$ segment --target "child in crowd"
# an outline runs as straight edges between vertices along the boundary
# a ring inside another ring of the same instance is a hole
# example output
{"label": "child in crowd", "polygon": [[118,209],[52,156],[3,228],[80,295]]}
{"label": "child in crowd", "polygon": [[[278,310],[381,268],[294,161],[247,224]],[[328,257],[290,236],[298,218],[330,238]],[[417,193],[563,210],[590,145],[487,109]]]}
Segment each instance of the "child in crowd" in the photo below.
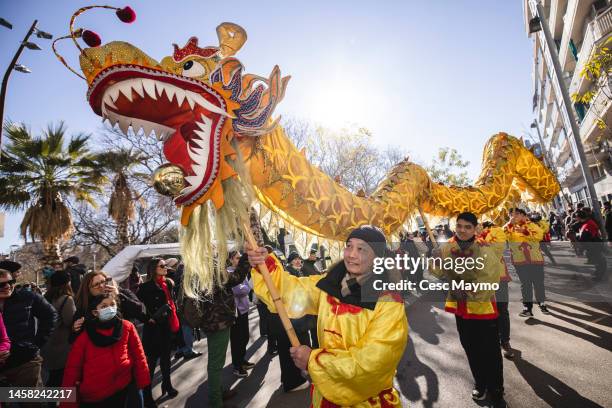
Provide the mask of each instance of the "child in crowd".
{"label": "child in crowd", "polygon": [[[140,339],[133,324],[117,315],[117,300],[113,293],[90,298],[83,331],[73,344],[66,365],[62,387],[77,387],[79,407],[121,407],[125,405],[128,394],[128,386],[135,381],[137,389],[142,389],[150,384],[149,369]],[[61,405],[74,408],[77,404],[66,403]]]}

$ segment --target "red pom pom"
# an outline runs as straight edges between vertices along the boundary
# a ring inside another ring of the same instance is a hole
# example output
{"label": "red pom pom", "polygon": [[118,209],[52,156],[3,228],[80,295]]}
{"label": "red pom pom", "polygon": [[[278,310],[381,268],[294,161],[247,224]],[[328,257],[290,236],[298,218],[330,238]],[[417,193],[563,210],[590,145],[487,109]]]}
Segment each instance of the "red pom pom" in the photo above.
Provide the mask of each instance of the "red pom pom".
{"label": "red pom pom", "polygon": [[96,47],[100,45],[101,44],[101,40],[100,36],[96,33],[92,31],[88,30],[84,30],[82,33],[82,38],[85,43],[89,46],[92,47]]}
{"label": "red pom pom", "polygon": [[131,7],[127,6],[122,9],[118,9],[116,12],[117,15],[120,20],[125,23],[130,23],[134,22],[136,18],[136,13]]}

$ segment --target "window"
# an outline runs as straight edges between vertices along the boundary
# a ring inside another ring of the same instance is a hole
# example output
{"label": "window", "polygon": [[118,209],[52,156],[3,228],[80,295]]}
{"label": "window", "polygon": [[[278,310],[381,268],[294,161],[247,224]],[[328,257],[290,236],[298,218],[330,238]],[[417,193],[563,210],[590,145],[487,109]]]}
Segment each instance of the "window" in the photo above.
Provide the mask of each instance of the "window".
{"label": "window", "polygon": [[588,108],[582,103],[574,103],[574,106],[577,114],[577,118],[579,122],[582,122],[586,114],[586,112]]}
{"label": "window", "polygon": [[569,43],[569,47],[571,52],[574,57],[575,61],[578,61],[578,51],[576,46],[572,39],[570,39]]}
{"label": "window", "polygon": [[594,165],[596,166],[591,166],[590,169],[593,179],[596,181],[604,177],[603,171],[599,165]]}

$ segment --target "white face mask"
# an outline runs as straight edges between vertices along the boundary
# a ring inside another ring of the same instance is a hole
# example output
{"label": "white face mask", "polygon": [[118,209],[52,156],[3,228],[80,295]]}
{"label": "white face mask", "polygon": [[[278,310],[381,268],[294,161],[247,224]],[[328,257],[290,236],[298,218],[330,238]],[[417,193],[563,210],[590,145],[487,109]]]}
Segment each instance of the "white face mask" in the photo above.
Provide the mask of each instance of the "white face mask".
{"label": "white face mask", "polygon": [[112,319],[116,316],[117,312],[117,307],[115,306],[108,306],[108,307],[100,309],[98,312],[98,317],[100,321],[108,321]]}

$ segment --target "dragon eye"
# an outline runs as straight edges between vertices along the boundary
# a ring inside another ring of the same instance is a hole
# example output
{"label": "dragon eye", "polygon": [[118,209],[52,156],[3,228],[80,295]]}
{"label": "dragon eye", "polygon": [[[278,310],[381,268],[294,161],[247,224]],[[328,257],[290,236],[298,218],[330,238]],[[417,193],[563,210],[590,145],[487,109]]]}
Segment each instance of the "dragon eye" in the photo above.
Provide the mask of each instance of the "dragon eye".
{"label": "dragon eye", "polygon": [[191,60],[183,63],[183,70],[182,75],[188,77],[199,77],[205,75],[206,71],[204,66],[198,62]]}

